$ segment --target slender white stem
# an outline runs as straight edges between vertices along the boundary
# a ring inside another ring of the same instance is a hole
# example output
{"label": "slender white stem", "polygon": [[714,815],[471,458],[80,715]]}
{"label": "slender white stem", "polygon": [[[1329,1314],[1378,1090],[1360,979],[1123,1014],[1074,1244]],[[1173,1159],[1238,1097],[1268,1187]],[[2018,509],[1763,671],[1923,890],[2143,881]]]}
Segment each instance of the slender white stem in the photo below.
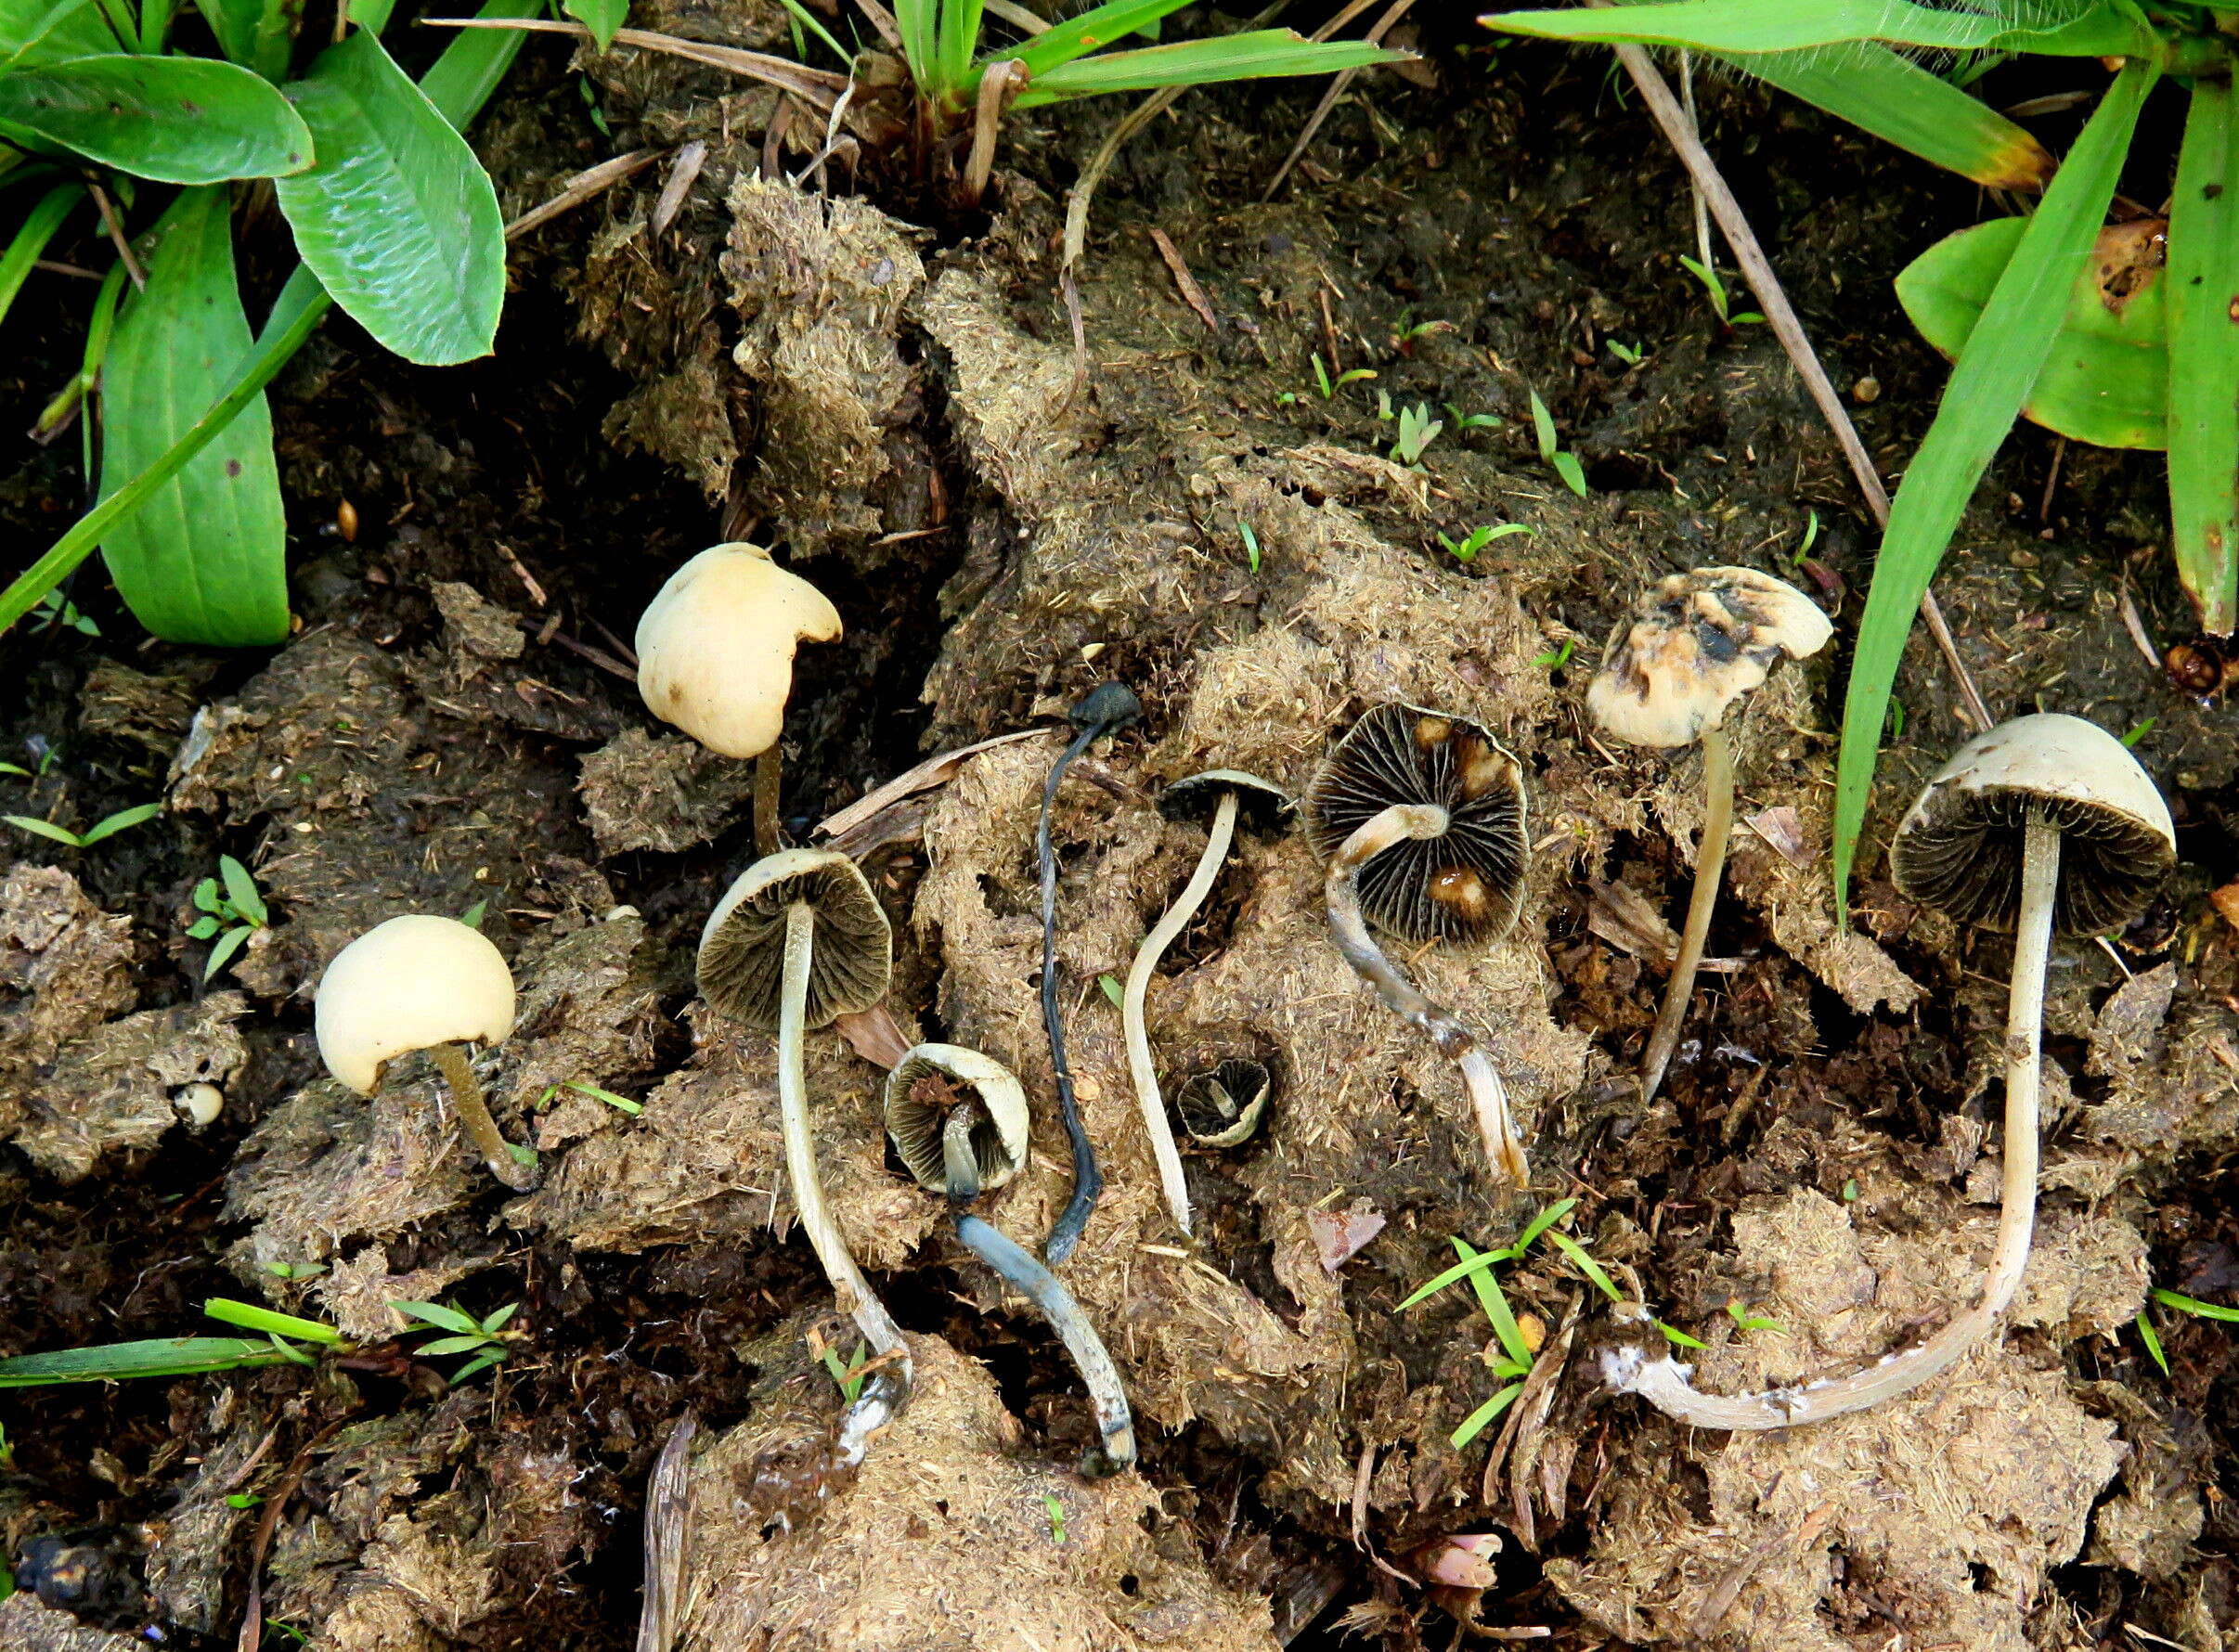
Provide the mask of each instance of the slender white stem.
{"label": "slender white stem", "polygon": [[1603,1380],[1615,1390],[1639,1394],[1659,1409],[1693,1426],[1728,1430],[1762,1430],[1807,1424],[1870,1408],[1924,1384],[1955,1363],[1992,1329],[2017,1292],[2030,1252],[2037,1196],[2041,1026],[2044,985],[2058,884],[2061,831],[2033,813],[2025,825],[2020,907],[2009,1002],[2001,1208],[1994,1250],[1979,1300],[1923,1343],[1844,1378],[1751,1395],[1728,1397],[1701,1394],[1689,1385],[1688,1369],[1662,1351],[1650,1358],[1640,1348],[1610,1349],[1601,1357]]}
{"label": "slender white stem", "polygon": [[853,1259],[825,1202],[817,1164],[805,1083],[804,1040],[807,994],[814,943],[814,911],[805,901],[788,908],[779,1026],[778,1079],[786,1168],[800,1223],[829,1279],[841,1310],[849,1313],[875,1355],[893,1355],[901,1387],[907,1388],[911,1375],[909,1352],[899,1329],[881,1304]]}
{"label": "slender white stem", "polygon": [[1528,1179],[1528,1164],[1508,1113],[1505,1086],[1475,1039],[1456,1015],[1423,994],[1386,956],[1367,930],[1359,901],[1358,873],[1375,856],[1408,838],[1427,840],[1443,835],[1451,821],[1446,810],[1436,806],[1393,805],[1357,827],[1333,857],[1326,874],[1325,894],[1334,942],[1349,965],[1372,985],[1384,1006],[1424,1032],[1440,1052],[1461,1068],[1492,1168],[1521,1186]]}
{"label": "slender white stem", "polygon": [[1161,957],[1209,897],[1232,842],[1239,795],[1233,790],[1223,793],[1210,825],[1207,844],[1185,887],[1139,947],[1127,979],[1121,1005],[1123,1030],[1130,1070],[1145,1128],[1152,1144],[1166,1201],[1175,1222],[1185,1236],[1194,1231],[1183,1164],[1157,1078],[1145,1024],[1145,1000],[1148,984]]}
{"label": "slender white stem", "polygon": [[1699,845],[1689,906],[1678,951],[1642,1064],[1643,1103],[1654,1099],[1676,1047],[1706,945],[1707,935],[1720,888],[1733,818],[1733,770],[1730,743],[1723,723],[1712,725],[1703,734],[1705,811]]}

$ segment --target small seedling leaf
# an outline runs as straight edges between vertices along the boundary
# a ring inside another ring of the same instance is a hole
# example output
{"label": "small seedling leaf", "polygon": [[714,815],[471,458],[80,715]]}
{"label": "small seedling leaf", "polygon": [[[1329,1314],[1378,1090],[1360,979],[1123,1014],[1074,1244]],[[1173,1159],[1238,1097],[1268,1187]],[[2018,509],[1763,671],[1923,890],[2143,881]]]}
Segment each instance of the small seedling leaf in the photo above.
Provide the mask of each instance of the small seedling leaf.
{"label": "small seedling leaf", "polygon": [[63,1383],[182,1375],[283,1363],[295,1356],[276,1350],[266,1340],[223,1337],[179,1337],[102,1345],[0,1359],[0,1388]]}
{"label": "small seedling leaf", "polygon": [[192,903],[199,910],[214,915],[221,911],[221,904],[216,879],[206,877],[198,884],[192,895]]}
{"label": "small seedling leaf", "polygon": [[18,815],[0,815],[0,820],[23,830],[74,848],[84,847],[84,841],[74,832],[47,821],[36,818]]}
{"label": "small seedling leaf", "polygon": [[1704,1349],[1707,1345],[1702,1340],[1659,1320],[1654,1323],[1668,1341],[1676,1346],[1697,1350]]}
{"label": "small seedling leaf", "polygon": [[504,1348],[491,1348],[485,1350],[460,1367],[450,1378],[448,1386],[457,1387],[483,1372],[502,1362],[507,1356]]}
{"label": "small seedling leaf", "polygon": [[2172,1375],[2164,1349],[2146,1311],[2142,1310],[2134,1321],[2135,1327],[2146,1350],[2166,1376]]}
{"label": "small seedling leaf", "polygon": [[479,930],[486,913],[488,903],[486,897],[473,903],[461,915],[459,922],[468,927]]}
{"label": "small seedling leaf", "polygon": [[1539,454],[1543,460],[1551,461],[1557,449],[1557,436],[1550,412],[1535,390],[1528,392],[1530,410]]}
{"label": "small seedling leaf", "polygon": [[517,1302],[502,1306],[482,1321],[482,1328],[485,1333],[493,1336],[501,1331],[518,1310],[521,1304]]}
{"label": "small seedling leaf", "polygon": [[90,846],[108,837],[153,819],[162,811],[161,802],[152,802],[121,810],[103,819],[88,830],[80,840],[81,846]]}
{"label": "small seedling leaf", "polygon": [[241,925],[227,930],[212,948],[207,960],[203,977],[205,982],[212,980],[220,970],[224,968],[241,949],[253,931],[248,926]]}
{"label": "small seedling leaf", "polygon": [[1567,451],[1557,451],[1547,456],[1547,461],[1566,486],[1575,495],[1581,497],[1588,497],[1589,491],[1581,462],[1576,454]]}
{"label": "small seedling leaf", "polygon": [[1550,1205],[1538,1213],[1525,1228],[1510,1248],[1512,1254],[1519,1256],[1544,1233],[1569,1216],[1578,1204],[1576,1197],[1567,1197]]}
{"label": "small seedling leaf", "polygon": [[485,1346],[486,1339],[479,1332],[470,1335],[461,1335],[438,1338],[421,1345],[413,1350],[416,1357],[435,1357],[469,1351]]}
{"label": "small seedling leaf", "polygon": [[1560,1232],[1550,1230],[1546,1236],[1611,1300],[1615,1303],[1624,1300],[1621,1294],[1606,1273],[1578,1243]]}
{"label": "small seedling leaf", "polygon": [[188,939],[208,940],[216,935],[221,926],[218,918],[204,915],[189,925],[185,933]]}
{"label": "small seedling leaf", "polygon": [[[1469,1274],[1469,1280],[1478,1300],[1509,1360],[1528,1369],[1533,1356],[1504,1293],[1489,1269]],[[1467,1261],[1477,1254],[1466,1241],[1457,1236],[1451,1242]]]}
{"label": "small seedling leaf", "polygon": [[1098,984],[1105,996],[1114,1008],[1121,1008],[1124,1000],[1124,990],[1122,985],[1115,975],[1107,973],[1099,975]]}
{"label": "small seedling leaf", "polygon": [[252,877],[241,862],[228,855],[221,855],[219,863],[228,899],[237,913],[255,925],[262,926],[267,922],[266,909]]}
{"label": "small seedling leaf", "polygon": [[449,1331],[481,1336],[482,1329],[480,1323],[466,1312],[455,1307],[433,1303],[404,1300],[390,1300],[387,1305],[401,1313]]}
{"label": "small seedling leaf", "polygon": [[2155,1288],[2152,1293],[2153,1299],[2165,1306],[2194,1316],[2229,1323],[2239,1323],[2239,1308],[2226,1307],[2162,1288]]}
{"label": "small seedling leaf", "polygon": [[641,1116],[644,1110],[642,1103],[619,1095],[610,1091],[586,1081],[570,1079],[550,1088],[554,1090],[563,1087],[580,1094],[598,1101],[628,1116]]}
{"label": "small seedling leaf", "polygon": [[1510,1407],[1522,1393],[1524,1385],[1517,1382],[1500,1390],[1469,1415],[1450,1436],[1450,1444],[1457,1450],[1466,1446]]}

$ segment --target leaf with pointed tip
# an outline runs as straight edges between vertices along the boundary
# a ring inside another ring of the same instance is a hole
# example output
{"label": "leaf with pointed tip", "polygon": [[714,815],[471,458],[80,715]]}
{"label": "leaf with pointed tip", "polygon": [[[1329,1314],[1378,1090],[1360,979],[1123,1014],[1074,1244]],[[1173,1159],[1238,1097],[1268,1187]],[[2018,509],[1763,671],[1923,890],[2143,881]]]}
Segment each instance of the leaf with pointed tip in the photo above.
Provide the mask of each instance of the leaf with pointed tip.
{"label": "leaf with pointed tip", "polygon": [[197,58],[112,55],[83,58],[0,72],[0,121],[131,174],[168,183],[196,185],[299,173],[313,163],[314,141],[304,123],[272,84],[235,64]]}

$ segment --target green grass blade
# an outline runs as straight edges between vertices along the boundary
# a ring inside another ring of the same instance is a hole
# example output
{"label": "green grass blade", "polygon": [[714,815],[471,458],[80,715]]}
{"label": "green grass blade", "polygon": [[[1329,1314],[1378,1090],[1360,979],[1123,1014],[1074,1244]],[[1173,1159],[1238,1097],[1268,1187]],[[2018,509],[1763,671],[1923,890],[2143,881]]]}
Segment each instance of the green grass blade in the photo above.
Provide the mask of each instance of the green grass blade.
{"label": "green grass blade", "polygon": [[939,66],[938,72],[943,93],[963,88],[970,80],[983,18],[983,0],[943,0],[937,47]]}
{"label": "green grass blade", "polygon": [[1290,30],[1266,30],[1081,58],[1034,81],[1017,99],[1016,107],[1025,108],[1069,97],[1271,77],[1324,74],[1402,60],[1405,55],[1359,42],[1313,43]]}
{"label": "green grass blade", "polygon": [[1527,1225],[1510,1248],[1510,1255],[1520,1256],[1546,1232],[1566,1218],[1578,1205],[1576,1197],[1566,1197],[1547,1207]]}
{"label": "green grass blade", "polygon": [[108,816],[87,830],[78,840],[81,847],[88,847],[120,832],[148,821],[160,814],[162,807],[159,801],[129,807]]}
{"label": "green grass blade", "polygon": [[1523,1385],[1519,1382],[1500,1390],[1490,1400],[1471,1413],[1450,1436],[1450,1444],[1456,1450],[1465,1447],[1516,1401],[1522,1392]]}
{"label": "green grass blade", "polygon": [[1676,3],[1591,10],[1531,10],[1481,17],[1484,26],[1512,32],[1580,42],[1634,42],[1728,53],[1765,53],[1814,48],[1857,41],[1942,50],[2024,50],[2061,56],[2108,56],[2152,50],[2151,33],[2107,4],[2095,6],[2080,17],[2042,29],[2014,22],[1994,11],[1956,11],[1933,8],[1901,0],[1679,0]]}
{"label": "green grass blade", "polygon": [[901,39],[903,55],[922,97],[931,97],[938,89],[931,84],[937,76],[936,34],[939,10],[946,0],[894,0],[893,9]]}
{"label": "green grass blade", "polygon": [[73,182],[56,186],[32,207],[0,258],[0,320],[4,320],[26,277],[74,204],[85,194],[82,186]]}
{"label": "green grass blade", "polygon": [[440,1328],[457,1333],[480,1335],[482,1329],[476,1321],[460,1310],[447,1305],[408,1300],[392,1300],[387,1305],[408,1317],[418,1319]]}
{"label": "green grass blade", "polygon": [[274,1348],[269,1341],[223,1337],[179,1337],[130,1342],[0,1359],[0,1389],[53,1384],[197,1375],[291,1362],[291,1356]]}
{"label": "green grass blade", "polygon": [[1188,4],[1190,0],[1112,0],[1092,10],[1057,24],[1029,42],[990,54],[990,58],[1016,60],[1026,65],[1030,78],[1037,78],[1068,62],[1116,42]]}
{"label": "green grass blade", "polygon": [[2239,1323],[2239,1309],[2212,1303],[2157,1286],[2151,1293],[2153,1299],[2165,1306],[2191,1315],[2230,1323]]}
{"label": "green grass blade", "polygon": [[2230,82],[2203,79],[2194,83],[2169,215],[2166,279],[2168,345],[2168,471],[2174,556],[2180,579],[2200,612],[2202,629],[2224,636],[2239,626],[2239,120]]}
{"label": "green grass blade", "polygon": [[1885,46],[1862,43],[1805,52],[1763,54],[1728,58],[1734,66],[1921,158],[1989,187],[2030,191],[2039,190],[2054,173],[2056,161],[2030,133],[1996,112],[1980,100]]}
{"label": "green grass blade", "polygon": [[[1528,1369],[1533,1356],[1505,1295],[1488,1269],[1472,1272],[1469,1277],[1480,1305],[1492,1324],[1504,1350],[1511,1361]],[[1477,1254],[1468,1242],[1456,1236],[1452,1240],[1456,1250],[1467,1260],[1474,1259]]]}
{"label": "green grass blade", "polygon": [[329,1347],[340,1347],[345,1342],[341,1332],[330,1325],[229,1298],[208,1298],[202,1306],[205,1315],[225,1323]]}
{"label": "green grass blade", "polygon": [[1482,1271],[1512,1257],[1512,1252],[1503,1250],[1481,1253],[1466,1246],[1466,1242],[1456,1241],[1457,1249],[1464,1249],[1466,1259],[1438,1274],[1413,1292],[1395,1307],[1394,1311],[1404,1311],[1463,1279]]}
{"label": "green grass blade", "polygon": [[39,818],[13,814],[0,815],[0,820],[16,827],[73,848],[84,847],[84,841],[77,833]]}
{"label": "green grass blade", "polygon": [[1549,1230],[1547,1236],[1611,1302],[1622,1302],[1622,1295],[1604,1271],[1577,1242],[1557,1230]]}
{"label": "green grass blade", "polygon": [[843,66],[852,66],[855,58],[833,34],[816,16],[798,0],[780,0],[796,23],[822,42],[839,60]]}
{"label": "green grass blade", "polygon": [[2073,288],[2111,200],[2141,107],[2157,73],[2150,63],[2132,58],[2118,74],[2044,195],[1950,376],[1935,421],[1905,472],[1893,505],[1853,654],[1837,770],[1833,844],[1836,917],[1846,923],[1849,880],[1868,807],[1889,696],[1915,613],[1978,482],[2007,433],[2051,350]]}
{"label": "green grass blade", "polygon": [[2134,1322],[2135,1327],[2145,1349],[2166,1377],[2170,1375],[2170,1369],[2162,1345],[2145,1311],[2141,1310]]}

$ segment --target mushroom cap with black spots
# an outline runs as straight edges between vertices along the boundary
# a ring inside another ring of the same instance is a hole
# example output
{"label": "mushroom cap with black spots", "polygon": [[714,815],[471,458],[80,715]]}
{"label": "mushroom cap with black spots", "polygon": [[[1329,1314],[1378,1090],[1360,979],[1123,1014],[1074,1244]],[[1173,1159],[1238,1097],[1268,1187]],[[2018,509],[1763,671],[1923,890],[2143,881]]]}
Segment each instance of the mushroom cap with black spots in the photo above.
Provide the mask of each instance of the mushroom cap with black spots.
{"label": "mushroom cap with black spots", "polygon": [[1451,714],[1391,702],[1365,714],[1327,756],[1303,799],[1306,832],[1315,854],[1332,858],[1353,831],[1393,804],[1432,805],[1448,811],[1449,829],[1436,839],[1407,839],[1375,856],[1360,871],[1357,881],[1363,914],[1375,925],[1405,943],[1487,938],[1507,932],[1521,910],[1528,850],[1525,790],[1516,759],[1484,728]]}
{"label": "mushroom cap with black spots", "polygon": [[1176,1107],[1186,1131],[1198,1144],[1214,1147],[1235,1146],[1247,1141],[1259,1130],[1274,1087],[1270,1068],[1261,1061],[1240,1057],[1223,1061],[1215,1067],[1186,1079],[1176,1095]]}
{"label": "mushroom cap with black spots", "polygon": [[1296,800],[1275,784],[1242,770],[1213,769],[1186,777],[1167,787],[1157,801],[1161,815],[1170,821],[1184,822],[1210,819],[1223,796],[1233,792],[1237,797],[1237,822],[1240,827],[1269,833],[1288,829],[1296,812]]}
{"label": "mushroom cap with black spots", "polygon": [[825,1026],[840,1014],[867,1010],[886,996],[891,974],[891,924],[869,884],[850,857],[834,850],[796,848],[766,857],[743,871],[715,908],[705,925],[697,955],[697,980],[702,993],[718,1012],[763,1031],[778,1026],[788,909],[805,901],[816,914],[805,1021],[807,1027]]}
{"label": "mushroom cap with black spots", "polygon": [[977,1050],[947,1044],[926,1042],[909,1049],[887,1078],[883,1106],[886,1127],[903,1163],[920,1186],[938,1192],[947,1189],[943,1152],[943,1132],[950,1110],[920,1094],[922,1081],[932,1077],[968,1089],[972,1099],[958,1096],[955,1105],[976,1104],[980,1115],[969,1128],[980,1190],[989,1192],[1008,1182],[1026,1163],[1030,1122],[1029,1103],[1019,1080],[1003,1064]]}
{"label": "mushroom cap with black spots", "polygon": [[2099,726],[2065,714],[2038,713],[2009,720],[1966,742],[1931,781],[1898,826],[1889,856],[1895,883],[1907,897],[1983,928],[2012,932],[2017,920],[2025,823],[2037,809],[2062,831],[2059,887],[2054,909],[2055,930],[2065,936],[2089,936],[2117,930],[2142,911],[2177,862],[2173,825],[2166,801],[2129,749]]}
{"label": "mushroom cap with black spots", "polygon": [[1612,633],[1601,668],[1587,688],[1586,705],[1599,729],[1628,744],[1672,748],[1691,743],[1721,720],[1731,703],[1762,685],[1775,665],[1816,653],[1831,638],[1831,622],[1802,590],[1750,568],[1714,566],[1665,577],[1636,602]]}

